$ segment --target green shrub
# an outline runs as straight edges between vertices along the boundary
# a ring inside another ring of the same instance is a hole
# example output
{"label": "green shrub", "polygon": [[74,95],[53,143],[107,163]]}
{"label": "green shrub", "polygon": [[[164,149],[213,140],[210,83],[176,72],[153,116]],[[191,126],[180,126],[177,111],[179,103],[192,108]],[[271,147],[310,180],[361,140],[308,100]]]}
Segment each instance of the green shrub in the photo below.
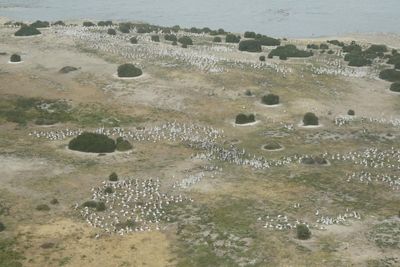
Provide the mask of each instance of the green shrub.
{"label": "green shrub", "polygon": [[305,240],[309,239],[311,236],[311,232],[307,226],[307,225],[302,224],[298,224],[296,228],[297,236],[298,239]]}
{"label": "green shrub", "polygon": [[398,71],[394,69],[384,69],[386,70],[382,70],[379,75],[379,78],[392,82],[400,82],[400,71]]}
{"label": "green shrub", "polygon": [[107,30],[107,33],[110,35],[116,35],[116,33],[115,29],[110,28],[110,29]]}
{"label": "green shrub", "polygon": [[342,47],[346,45],[344,43],[337,40],[329,40],[326,42],[337,46],[338,46]]}
{"label": "green shrub", "polygon": [[225,35],[226,33],[224,29],[221,28],[217,30],[218,34],[221,35]]}
{"label": "green shrub", "polygon": [[183,45],[193,45],[193,42],[191,38],[187,36],[183,36],[179,38],[178,41],[180,43]]}
{"label": "green shrub", "polygon": [[246,90],[245,93],[246,96],[252,96],[252,92],[250,90]]}
{"label": "green shrub", "polygon": [[130,43],[133,44],[137,44],[138,42],[137,38],[136,37],[132,37],[131,39],[130,37]]}
{"label": "green shrub", "polygon": [[54,198],[50,201],[50,204],[55,205],[59,204],[59,203],[58,199]]}
{"label": "green shrub", "polygon": [[142,75],[142,70],[138,68],[132,64],[123,64],[118,67],[118,77],[137,77],[141,75]]}
{"label": "green shrub", "polygon": [[397,65],[395,64],[400,64],[400,54],[395,54],[391,56],[390,56],[389,60],[387,62],[388,64]]}
{"label": "green shrub", "polygon": [[259,59],[260,61],[264,62],[266,60],[265,56],[260,56]]}
{"label": "green shrub", "polygon": [[171,34],[171,29],[167,28],[164,28],[162,31],[163,34]]}
{"label": "green shrub", "polygon": [[241,36],[237,36],[233,34],[227,34],[225,40],[226,43],[239,43],[241,38],[239,37]]}
{"label": "green shrub", "polygon": [[319,49],[319,46],[315,44],[308,44],[307,47],[307,49]]}
{"label": "green shrub", "polygon": [[370,46],[366,51],[368,53],[383,53],[388,52],[387,46],[385,45],[376,45],[374,44]]}
{"label": "green shrub", "polygon": [[92,22],[88,21],[84,21],[86,22],[83,22],[83,26],[86,27],[92,27],[97,26]]}
{"label": "green shrub", "polygon": [[355,115],[355,111],[351,109],[349,110],[348,110],[347,114],[350,116],[354,116]]}
{"label": "green shrub", "polygon": [[130,33],[131,25],[127,23],[120,23],[118,28],[120,32],[125,33]]}
{"label": "green shrub", "polygon": [[55,22],[51,25],[56,26],[65,26],[65,23],[62,21],[60,20]]}
{"label": "green shrub", "polygon": [[334,52],[333,50],[329,50],[327,53],[331,55],[335,53]]}
{"label": "green shrub", "polygon": [[0,241],[0,266],[3,267],[21,267],[23,266],[21,262],[20,261],[24,260],[24,258],[22,254],[15,249],[15,240],[11,239],[1,238]]}
{"label": "green shrub", "polygon": [[349,62],[348,65],[358,67],[370,65],[372,64],[372,61],[366,57],[366,54],[362,52],[354,51],[356,52],[353,52],[346,54],[344,60]]}
{"label": "green shrub", "polygon": [[107,194],[112,194],[114,191],[112,187],[107,187],[104,189],[104,193]]}
{"label": "green shrub", "polygon": [[21,57],[19,55],[15,54],[13,54],[10,58],[10,62],[21,62]]}
{"label": "green shrub", "polygon": [[240,51],[255,52],[260,52],[262,51],[261,44],[256,40],[241,40],[239,44],[239,49]]}
{"label": "green shrub", "polygon": [[280,46],[274,49],[269,53],[268,57],[271,58],[274,56],[279,56],[280,59],[284,60],[290,57],[309,57],[313,55],[313,53],[309,51],[305,51],[297,49],[298,48],[294,45],[286,45],[284,46]]}
{"label": "green shrub", "polygon": [[255,122],[255,116],[252,114],[247,115],[242,113],[241,113],[237,115],[235,121],[236,124],[245,124]]}
{"label": "green shrub", "polygon": [[154,42],[160,42],[160,39],[158,35],[152,35],[151,37],[151,41]]}
{"label": "green shrub", "polygon": [[303,123],[305,126],[312,125],[317,125],[319,124],[319,120],[317,116],[313,113],[311,112],[309,112],[305,114],[303,118]]}
{"label": "green shrub", "polygon": [[222,40],[221,37],[217,36],[213,38],[213,42],[219,43],[223,41]]}
{"label": "green shrub", "polygon": [[208,27],[204,27],[201,31],[204,33],[209,34],[212,30]]}
{"label": "green shrub", "polygon": [[29,36],[38,35],[42,33],[37,29],[35,27],[29,26],[22,26],[18,31],[13,34],[16,36]]}
{"label": "green shrub", "polygon": [[43,21],[37,20],[37,21],[31,24],[30,26],[36,28],[46,28],[50,26],[49,22],[45,21]]}
{"label": "green shrub", "polygon": [[6,229],[5,225],[1,222],[0,223],[0,232],[4,231]]}
{"label": "green shrub", "polygon": [[104,202],[99,202],[92,200],[88,201],[87,201],[82,204],[83,207],[86,207],[96,209],[96,211],[104,211],[106,210],[106,206]]}
{"label": "green shrub", "polygon": [[173,41],[177,42],[177,40],[178,40],[176,35],[172,34],[166,34],[164,37],[165,40],[175,42]]}
{"label": "green shrub", "polygon": [[106,210],[106,206],[104,202],[98,202],[96,207],[96,211],[101,212]]}
{"label": "green shrub", "polygon": [[246,31],[244,34],[244,38],[256,38],[256,33],[254,32]]}
{"label": "green shrub", "polygon": [[324,50],[328,50],[329,48],[328,44],[323,44],[325,43],[319,45],[321,46],[319,48]]}
{"label": "green shrub", "polygon": [[357,44],[353,41],[352,41],[350,45],[346,45],[342,47],[343,52],[348,53],[357,52],[361,52],[362,50],[361,46]]}
{"label": "green shrub", "polygon": [[179,32],[180,28],[181,29],[179,25],[176,25],[172,27],[171,30],[176,33]]}
{"label": "green shrub", "polygon": [[36,209],[36,210],[41,211],[49,211],[50,209],[51,208],[47,205],[45,204],[41,204],[37,206]]}
{"label": "green shrub", "polygon": [[279,46],[281,43],[281,41],[277,39],[263,35],[259,36],[257,36],[256,39],[262,46]]}
{"label": "green shrub", "polygon": [[279,95],[269,94],[262,97],[262,103],[268,105],[274,105],[279,104],[279,96],[277,96]]}
{"label": "green shrub", "polygon": [[147,24],[141,24],[143,25],[138,25],[136,28],[137,33],[151,33],[153,30],[151,26]]}
{"label": "green shrub", "polygon": [[400,92],[400,82],[394,82],[396,83],[392,83],[390,87],[390,90],[394,92]]}
{"label": "green shrub", "polygon": [[70,141],[68,145],[69,149],[83,152],[102,153],[107,153],[114,152],[116,148],[116,145],[113,139],[110,138],[105,135],[94,133],[84,132]]}
{"label": "green shrub", "polygon": [[96,24],[99,26],[105,27],[106,26],[112,26],[113,24],[113,22],[111,21],[100,21]]}
{"label": "green shrub", "polygon": [[282,148],[282,147],[279,143],[275,142],[271,142],[269,143],[264,145],[263,148],[267,150],[277,150]]}
{"label": "green shrub", "polygon": [[119,137],[118,139],[117,137],[116,144],[116,149],[119,151],[127,151],[132,149],[133,148],[131,144],[128,140],[126,140],[121,137]]}
{"label": "green shrub", "polygon": [[118,175],[114,172],[112,172],[109,176],[109,180],[112,181],[118,181]]}

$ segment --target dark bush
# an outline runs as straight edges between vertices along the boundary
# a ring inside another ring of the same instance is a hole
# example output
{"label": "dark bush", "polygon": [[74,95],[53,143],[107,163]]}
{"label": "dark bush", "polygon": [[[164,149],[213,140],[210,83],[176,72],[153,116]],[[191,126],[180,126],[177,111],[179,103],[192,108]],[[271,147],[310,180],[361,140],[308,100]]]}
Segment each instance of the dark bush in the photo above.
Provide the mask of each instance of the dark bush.
{"label": "dark bush", "polygon": [[30,26],[36,28],[46,28],[50,26],[49,22],[45,21],[43,21],[37,20],[37,21],[31,24]]}
{"label": "dark bush", "polygon": [[269,53],[268,57],[271,58],[274,56],[279,56],[280,59],[284,60],[290,57],[309,57],[313,55],[313,53],[311,52],[297,49],[297,47],[293,45],[287,45],[283,46],[280,46],[274,49]]}
{"label": "dark bush", "polygon": [[138,42],[137,38],[136,37],[132,37],[131,39],[130,37],[130,43],[133,44],[137,44]]}
{"label": "dark bush", "polygon": [[235,123],[238,124],[245,124],[255,122],[255,116],[252,114],[247,115],[242,113],[236,116]]}
{"label": "dark bush", "polygon": [[212,36],[214,36],[218,35],[218,32],[216,30],[212,30],[209,34]]}
{"label": "dark bush", "polygon": [[142,70],[138,68],[132,64],[123,64],[118,67],[118,77],[137,77],[141,75],[142,75]]}
{"label": "dark bush", "polygon": [[250,90],[246,90],[245,93],[246,96],[252,96],[252,92]]}
{"label": "dark bush", "polygon": [[83,207],[93,208],[97,210],[98,211],[102,211],[106,210],[106,207],[104,202],[99,202],[92,200],[88,201],[87,201],[82,204]]}
{"label": "dark bush", "polygon": [[162,31],[163,34],[171,34],[171,29],[167,28],[164,28]]}
{"label": "dark bush", "polygon": [[327,53],[331,55],[335,53],[334,52],[333,50],[329,50]]}
{"label": "dark bush", "polygon": [[319,46],[315,44],[308,44],[307,47],[307,49],[319,49]]}
{"label": "dark bush", "polygon": [[99,26],[105,27],[106,26],[112,26],[113,24],[113,22],[111,21],[100,21],[96,24]]}
{"label": "dark bush", "polygon": [[209,34],[212,30],[208,27],[204,27],[201,31],[204,33]]}
{"label": "dark bush", "polygon": [[54,198],[50,201],[50,204],[55,205],[59,204],[59,203],[58,199]]}
{"label": "dark bush", "polygon": [[307,225],[302,224],[298,224],[296,227],[297,237],[298,239],[305,240],[309,239],[311,237],[311,233]]}
{"label": "dark bush", "polygon": [[131,25],[127,23],[120,23],[119,26],[119,28],[118,28],[120,32],[125,33],[130,33]]}
{"label": "dark bush", "polygon": [[101,212],[106,210],[106,206],[104,202],[98,202],[96,207],[96,211]]}
{"label": "dark bush", "polygon": [[66,74],[70,72],[72,72],[78,70],[78,68],[70,66],[66,66],[62,68],[59,70],[59,73]]}
{"label": "dark bush", "polygon": [[267,150],[277,150],[282,148],[282,147],[279,143],[275,142],[270,142],[270,143],[263,145],[263,148]]}
{"label": "dark bush", "polygon": [[315,164],[315,160],[311,157],[305,157],[301,159],[301,163],[307,165],[311,165]]}
{"label": "dark bush", "polygon": [[112,181],[118,181],[118,175],[114,172],[109,175],[109,180]]}
{"label": "dark bush", "polygon": [[338,46],[342,47],[346,45],[344,43],[337,40],[329,40],[326,42],[337,46]]}
{"label": "dark bush", "polygon": [[171,30],[176,33],[179,32],[180,28],[180,26],[178,25],[176,25],[172,27]]}
{"label": "dark bush", "polygon": [[347,54],[346,55],[344,59],[344,60],[349,62],[348,65],[351,66],[359,67],[371,65],[372,63],[372,61],[370,59],[366,58],[365,54],[360,52],[352,52]]}
{"label": "dark bush", "polygon": [[342,47],[343,52],[348,53],[357,52],[361,52],[362,50],[361,46],[357,44],[353,41],[352,41],[350,45],[346,45]]}
{"label": "dark bush", "polygon": [[143,25],[138,25],[136,28],[137,33],[150,33],[154,30],[153,29],[150,25],[146,24],[141,24]]}
{"label": "dark bush", "polygon": [[18,31],[13,34],[16,36],[29,36],[38,35],[42,33],[34,27],[28,26],[22,26]]}
{"label": "dark bush", "polygon": [[19,55],[15,54],[13,54],[12,56],[11,54],[10,61],[11,62],[20,62],[21,61],[21,57]]}
{"label": "dark bush", "polygon": [[257,36],[256,39],[262,46],[279,46],[281,43],[281,41],[277,39],[263,35],[259,36]]}
{"label": "dark bush", "polygon": [[323,44],[325,43],[319,45],[321,46],[318,48],[325,50],[329,49],[329,48],[328,44]]}
{"label": "dark bush", "polygon": [[193,42],[191,38],[187,36],[183,36],[179,38],[178,41],[180,43],[183,45],[193,45]]}
{"label": "dark bush", "polygon": [[84,21],[86,22],[83,22],[83,26],[86,27],[90,27],[97,26],[92,22],[88,21]]}
{"label": "dark bush", "polygon": [[374,44],[370,46],[366,51],[368,53],[383,53],[388,52],[387,46],[385,45],[376,45]]}
{"label": "dark bush", "polygon": [[50,209],[51,208],[47,205],[45,204],[41,204],[37,206],[36,209],[36,210],[41,211],[49,211]]}
{"label": "dark bush", "polygon": [[51,25],[56,26],[65,26],[65,23],[62,21],[60,20],[55,22]]}
{"label": "dark bush", "polygon": [[269,94],[262,97],[262,103],[266,105],[274,105],[279,104],[279,96],[277,95],[271,94]]}
{"label": "dark bush", "polygon": [[394,82],[396,83],[392,83],[390,87],[390,90],[394,92],[400,92],[400,82]]}
{"label": "dark bush", "polygon": [[226,43],[239,43],[241,38],[239,37],[241,36],[237,36],[233,34],[227,34],[225,40]]}
{"label": "dark bush", "polygon": [[305,114],[303,118],[303,123],[305,126],[312,125],[317,125],[319,124],[319,120],[317,116],[313,113],[309,112]]}
{"label": "dark bush", "polygon": [[112,187],[107,187],[104,189],[104,193],[108,194],[112,194],[114,191]]}
{"label": "dark bush", "polygon": [[116,148],[116,145],[113,139],[110,138],[105,135],[94,133],[84,132],[70,141],[68,145],[69,149],[83,152],[102,153],[107,153],[114,152]]}
{"label": "dark bush", "polygon": [[384,69],[386,70],[382,70],[379,75],[379,78],[392,82],[400,82],[400,71],[398,71],[394,69]]}
{"label": "dark bush", "polygon": [[244,34],[244,38],[256,38],[256,33],[254,32],[246,31]]}
{"label": "dark bush", "polygon": [[265,56],[261,56],[260,55],[259,60],[263,62],[264,61],[266,60]]}
{"label": "dark bush", "polygon": [[390,56],[389,60],[386,62],[389,64],[395,65],[398,64],[396,65],[400,64],[400,54],[395,54],[391,56]]}
{"label": "dark bush", "polygon": [[222,40],[221,37],[217,36],[213,38],[213,42],[219,43],[223,41]]}
{"label": "dark bush", "polygon": [[128,140],[126,140],[121,137],[119,137],[118,139],[117,137],[116,144],[116,149],[119,151],[127,151],[132,149],[133,148],[131,144]]}
{"label": "dark bush", "polygon": [[152,35],[151,37],[151,41],[156,42],[160,42],[160,39],[158,35]]}
{"label": "dark bush", "polygon": [[354,116],[355,115],[355,111],[351,109],[349,110],[348,110],[347,114],[350,116]]}
{"label": "dark bush", "polygon": [[4,224],[1,222],[0,223],[0,232],[2,232],[6,229]]}
{"label": "dark bush", "polygon": [[221,35],[225,35],[226,33],[224,29],[221,28],[217,30],[218,34]]}
{"label": "dark bush", "polygon": [[164,37],[165,40],[174,42],[174,41],[176,42],[178,40],[176,35],[172,34],[166,34]]}
{"label": "dark bush", "polygon": [[255,52],[261,52],[262,50],[260,43],[256,40],[241,40],[239,44],[239,49],[240,51]]}
{"label": "dark bush", "polygon": [[110,35],[116,35],[116,33],[115,29],[110,28],[110,29],[107,30],[107,33]]}

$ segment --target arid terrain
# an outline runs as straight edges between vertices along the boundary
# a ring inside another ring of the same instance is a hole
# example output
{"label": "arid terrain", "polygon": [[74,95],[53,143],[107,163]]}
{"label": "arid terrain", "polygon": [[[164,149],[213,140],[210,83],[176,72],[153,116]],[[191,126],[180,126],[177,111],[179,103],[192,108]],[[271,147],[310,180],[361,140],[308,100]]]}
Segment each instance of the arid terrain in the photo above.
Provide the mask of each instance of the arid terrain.
{"label": "arid terrain", "polygon": [[[400,94],[389,90],[390,83],[379,78],[379,71],[390,67],[379,57],[368,67],[349,67],[339,46],[329,44],[330,54],[315,50],[312,57],[281,60],[276,57],[260,61],[260,55],[267,56],[274,47],[263,46],[260,53],[239,52],[237,44],[213,43],[210,35],[178,31],[177,36],[189,35],[194,43],[186,48],[172,45],[160,35],[160,42],[153,42],[149,33],[106,34],[109,27],[54,26],[40,30],[40,36],[14,37],[17,27],[0,26],[0,174],[0,221],[6,228],[0,232],[0,266],[181,266],[400,266]],[[82,131],[102,132],[114,138],[122,136],[131,142],[133,150],[106,154],[76,152],[68,149],[68,142]],[[321,44],[333,38],[348,44],[353,40],[363,48],[376,44],[388,46],[388,53],[400,47],[400,36],[377,34],[313,39],[282,40],[282,44],[293,44],[305,51],[308,44]],[[106,210],[96,212],[82,206],[86,201],[97,199],[109,182],[109,175],[114,172],[119,176],[113,194],[106,196]],[[144,74],[134,79],[121,79],[116,75],[118,66],[129,62],[141,68]],[[306,112],[314,112],[319,118],[319,127],[302,126],[302,119]],[[256,122],[242,126],[234,123],[239,113],[254,114]],[[312,237],[303,241],[296,237],[297,224],[307,224]],[[261,98],[270,93],[279,95],[281,104],[271,107],[261,103]],[[133,206],[146,215],[139,219],[127,216]],[[9,63],[11,54],[20,54],[22,63]],[[114,218],[118,219],[119,230],[108,228]],[[63,73],[59,70],[66,66],[76,67],[75,71]],[[265,144],[278,144],[279,149],[267,149]],[[137,35],[138,44],[131,44],[128,39]],[[57,118],[51,123],[38,123],[49,118]],[[134,227],[125,223],[133,219]],[[356,115],[347,115],[350,108]]]}

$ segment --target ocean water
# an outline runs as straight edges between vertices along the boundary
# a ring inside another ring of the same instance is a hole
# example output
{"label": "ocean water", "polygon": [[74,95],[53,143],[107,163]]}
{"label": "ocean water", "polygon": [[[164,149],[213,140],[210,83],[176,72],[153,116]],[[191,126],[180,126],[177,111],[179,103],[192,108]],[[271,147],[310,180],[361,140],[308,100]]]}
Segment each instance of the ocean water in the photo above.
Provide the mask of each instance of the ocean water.
{"label": "ocean water", "polygon": [[237,32],[243,32],[249,30],[278,37],[309,37],[342,35],[348,33],[390,32],[395,33],[400,33],[400,0],[260,0],[107,0],[0,0],[0,16],[16,20],[72,20],[79,19],[102,20],[126,20],[141,21],[166,26],[180,25],[186,27],[209,27],[213,29],[222,28],[228,31]]}

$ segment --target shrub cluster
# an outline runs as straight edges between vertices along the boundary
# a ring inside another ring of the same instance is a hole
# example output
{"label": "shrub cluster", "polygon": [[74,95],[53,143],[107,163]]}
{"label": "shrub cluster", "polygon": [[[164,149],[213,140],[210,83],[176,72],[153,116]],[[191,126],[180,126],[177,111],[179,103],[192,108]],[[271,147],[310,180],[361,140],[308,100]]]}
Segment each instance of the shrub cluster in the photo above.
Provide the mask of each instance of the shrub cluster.
{"label": "shrub cluster", "polygon": [[263,148],[267,150],[277,150],[282,148],[282,147],[279,143],[275,142],[271,142],[269,143],[264,145]]}
{"label": "shrub cluster", "polygon": [[151,37],[151,41],[156,42],[160,42],[160,40],[159,35],[152,35]]}
{"label": "shrub cluster", "polygon": [[244,34],[244,38],[256,38],[256,33],[254,32],[246,31]]}
{"label": "shrub cluster", "polygon": [[93,208],[100,212],[106,210],[106,206],[104,202],[99,202],[92,200],[88,201],[87,201],[82,204],[83,207]]}
{"label": "shrub cluster", "polygon": [[83,152],[102,153],[107,153],[114,152],[116,148],[116,145],[114,140],[110,138],[105,135],[94,133],[84,132],[70,141],[68,145],[69,149]]}
{"label": "shrub cluster", "polygon": [[177,40],[178,40],[176,35],[174,34],[166,34],[164,37],[165,40],[175,42],[173,41],[177,42]]}
{"label": "shrub cluster", "polygon": [[255,116],[252,114],[247,115],[242,113],[241,113],[237,115],[235,121],[236,124],[245,124],[255,122]]}
{"label": "shrub cluster", "polygon": [[320,47],[318,48],[325,50],[329,49],[329,45],[324,43],[320,44]]}
{"label": "shrub cluster", "polygon": [[281,46],[277,47],[277,48],[272,50],[269,54],[268,57],[271,58],[274,56],[279,56],[280,59],[284,60],[290,57],[308,57],[313,56],[313,53],[309,51],[299,50],[295,45],[287,44],[289,45]]}
{"label": "shrub cluster", "polygon": [[131,39],[130,37],[130,43],[133,44],[137,44],[138,42],[137,38],[136,37],[132,37]]}
{"label": "shrub cluster", "polygon": [[319,49],[320,47],[316,44],[308,44],[307,47],[307,49]]}
{"label": "shrub cluster", "polygon": [[281,43],[282,42],[278,39],[273,38],[268,36],[262,35],[258,35],[257,34],[256,39],[262,46],[279,46]]}
{"label": "shrub cluster", "polygon": [[131,28],[131,24],[129,23],[120,23],[118,28],[120,32],[125,33],[129,33]]}
{"label": "shrub cluster", "polygon": [[296,228],[297,236],[298,239],[302,240],[306,240],[310,238],[311,236],[311,232],[307,226],[303,224],[298,224]]}
{"label": "shrub cluster", "polygon": [[60,20],[55,22],[51,25],[56,26],[65,26],[65,23],[62,21]]}
{"label": "shrub cluster", "polygon": [[349,110],[348,110],[347,114],[350,116],[354,116],[355,115],[355,111],[351,109]]}
{"label": "shrub cluster", "polygon": [[379,75],[379,78],[392,82],[400,82],[400,71],[393,69],[384,69],[386,70],[382,70]]}
{"label": "shrub cluster", "polygon": [[279,96],[274,94],[269,94],[262,97],[262,103],[268,105],[274,105],[279,104]]}
{"label": "shrub cluster", "polygon": [[256,40],[241,40],[239,44],[239,49],[240,51],[255,52],[261,52],[262,50],[262,48],[260,42]]}
{"label": "shrub cluster", "polygon": [[99,26],[105,27],[106,26],[112,26],[113,24],[113,22],[111,21],[100,21],[96,24]]}
{"label": "shrub cluster", "polygon": [[118,137],[120,138],[117,138],[116,143],[116,149],[119,151],[127,151],[132,149],[133,147],[129,141],[122,138],[123,137]]}
{"label": "shrub cluster", "polygon": [[109,176],[109,181],[118,181],[118,175],[114,172],[112,172]]}
{"label": "shrub cluster", "polygon": [[225,38],[225,42],[228,43],[239,43],[241,38],[242,37],[232,34],[227,34]]}
{"label": "shrub cluster", "polygon": [[213,38],[213,42],[219,43],[223,42],[222,41],[221,37],[217,36]]}
{"label": "shrub cluster", "polygon": [[392,83],[390,87],[390,90],[394,92],[400,92],[400,82],[394,82],[396,83]]}
{"label": "shrub cluster", "polygon": [[86,27],[93,27],[97,25],[95,24],[94,23],[89,21],[85,21],[84,23],[83,21],[83,26]]}
{"label": "shrub cluster", "polygon": [[183,45],[193,45],[193,42],[191,38],[187,36],[183,36],[179,38],[178,41],[180,43]]}
{"label": "shrub cluster", "polygon": [[319,120],[317,116],[313,113],[311,112],[309,112],[305,114],[303,118],[303,122],[304,126],[313,125],[317,125],[319,124]]}
{"label": "shrub cluster", "polygon": [[50,23],[46,21],[42,21],[38,20],[36,21],[30,25],[31,27],[38,28],[46,28],[50,26]]}
{"label": "shrub cluster", "polygon": [[13,34],[16,36],[29,36],[38,35],[42,33],[37,29],[35,27],[29,26],[21,26],[21,28]]}
{"label": "shrub cluster", "polygon": [[266,57],[264,56],[260,56],[259,59],[260,61],[264,62],[266,59]]}
{"label": "shrub cluster", "polygon": [[119,66],[117,71],[118,73],[118,77],[137,77],[141,75],[142,75],[142,70],[139,68],[138,68],[132,64],[124,64]]}
{"label": "shrub cluster", "polygon": [[107,33],[110,35],[116,35],[116,33],[115,29],[110,28],[110,29],[107,30]]}
{"label": "shrub cluster", "polygon": [[49,211],[50,209],[50,207],[46,204],[41,204],[37,206],[36,205],[36,210],[41,211]]}
{"label": "shrub cluster", "polygon": [[327,43],[342,47],[346,45],[344,43],[337,40],[328,40]]}
{"label": "shrub cluster", "polygon": [[10,60],[10,62],[21,62],[21,56],[16,54],[12,54],[14,55],[11,55]]}
{"label": "shrub cluster", "polygon": [[390,56],[388,61],[386,62],[389,64],[390,64],[394,65],[396,69],[400,69],[400,54],[395,53]]}

